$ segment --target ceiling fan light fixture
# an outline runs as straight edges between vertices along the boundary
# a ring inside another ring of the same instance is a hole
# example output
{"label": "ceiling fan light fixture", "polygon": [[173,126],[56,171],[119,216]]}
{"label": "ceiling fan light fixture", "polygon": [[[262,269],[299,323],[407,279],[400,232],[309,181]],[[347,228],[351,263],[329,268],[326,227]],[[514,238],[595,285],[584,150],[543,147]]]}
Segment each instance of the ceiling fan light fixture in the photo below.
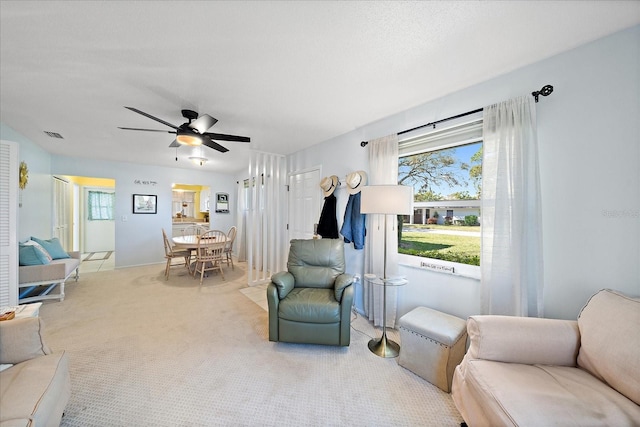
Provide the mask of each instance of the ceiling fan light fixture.
{"label": "ceiling fan light fixture", "polygon": [[190,160],[196,165],[198,165],[203,166],[208,160],[208,159],[204,157],[194,156],[190,156],[189,159]]}
{"label": "ceiling fan light fixture", "polygon": [[202,146],[199,146],[194,148],[192,154],[187,158],[190,160],[196,165],[198,165],[203,166],[208,160],[204,155],[204,154]]}
{"label": "ceiling fan light fixture", "polygon": [[176,137],[177,142],[180,144],[190,146],[197,146],[202,145],[203,142],[201,137],[197,135],[185,134],[178,134]]}

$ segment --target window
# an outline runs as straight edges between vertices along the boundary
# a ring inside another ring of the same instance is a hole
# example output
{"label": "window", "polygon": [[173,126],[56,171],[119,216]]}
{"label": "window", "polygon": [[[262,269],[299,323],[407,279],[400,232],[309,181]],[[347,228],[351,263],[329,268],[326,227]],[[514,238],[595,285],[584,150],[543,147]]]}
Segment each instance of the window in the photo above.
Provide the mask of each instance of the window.
{"label": "window", "polygon": [[414,186],[414,214],[407,220],[407,216],[401,217],[402,225],[398,249],[399,253],[422,259],[417,265],[431,265],[431,261],[427,262],[424,258],[454,263],[460,265],[480,266],[480,231],[481,215],[480,208],[482,165],[482,117],[471,118],[467,117],[465,122],[459,123],[421,135],[410,137],[399,142],[399,184]]}
{"label": "window", "polygon": [[88,220],[114,220],[114,209],[115,193],[111,192],[94,191],[88,190]]}

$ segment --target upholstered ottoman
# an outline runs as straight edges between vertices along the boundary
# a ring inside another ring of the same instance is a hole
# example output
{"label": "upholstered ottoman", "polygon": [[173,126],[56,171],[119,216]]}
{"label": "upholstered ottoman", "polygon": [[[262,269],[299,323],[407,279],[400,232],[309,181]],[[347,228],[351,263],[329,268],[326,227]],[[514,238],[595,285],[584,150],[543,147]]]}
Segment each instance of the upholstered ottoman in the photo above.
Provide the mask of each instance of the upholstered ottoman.
{"label": "upholstered ottoman", "polygon": [[454,369],[461,361],[465,354],[467,333],[465,320],[425,307],[418,307],[399,318],[399,330],[401,342],[398,364],[418,375],[446,392],[450,392]]}

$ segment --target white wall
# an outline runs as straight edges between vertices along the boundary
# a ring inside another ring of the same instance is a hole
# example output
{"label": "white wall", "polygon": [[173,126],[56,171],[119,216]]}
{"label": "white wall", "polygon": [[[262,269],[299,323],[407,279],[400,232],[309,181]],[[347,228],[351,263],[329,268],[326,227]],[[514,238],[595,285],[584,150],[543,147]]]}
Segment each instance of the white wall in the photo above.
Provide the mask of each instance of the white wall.
{"label": "white wall", "polygon": [[5,124],[0,122],[0,139],[17,142],[19,146],[19,161],[25,161],[29,171],[29,178],[27,186],[24,190],[19,190],[22,206],[18,210],[18,241],[26,241],[32,236],[49,239],[52,235],[53,183],[50,171],[51,158],[50,154]]}
{"label": "white wall", "polygon": [[[360,148],[360,141],[372,139],[539,90],[544,84],[553,84],[555,91],[551,96],[541,99],[537,107],[541,175],[545,277],[545,317],[574,319],[591,294],[604,287],[617,289],[632,295],[640,295],[640,140],[640,26],[635,27],[381,120],[289,156],[288,172],[320,164],[323,176],[335,174],[342,178],[349,172],[360,169],[368,170],[367,148]],[[420,304],[464,317],[479,313],[479,281],[403,266],[410,283],[400,289],[398,315],[402,314]],[[363,274],[363,253],[349,248],[346,253],[348,272]],[[339,227],[348,197],[343,189],[337,190]],[[361,291],[356,291],[356,303],[361,307]]]}

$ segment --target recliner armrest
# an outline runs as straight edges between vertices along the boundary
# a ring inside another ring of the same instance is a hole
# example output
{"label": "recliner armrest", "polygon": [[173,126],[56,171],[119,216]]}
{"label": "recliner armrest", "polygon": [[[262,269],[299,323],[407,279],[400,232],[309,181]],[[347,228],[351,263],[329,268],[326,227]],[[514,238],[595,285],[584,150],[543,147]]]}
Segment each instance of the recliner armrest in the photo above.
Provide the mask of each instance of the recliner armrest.
{"label": "recliner armrest", "polygon": [[348,286],[352,284],[354,280],[354,276],[350,274],[341,274],[337,276],[334,284],[334,291],[335,297],[338,302],[341,302],[343,294],[344,289]]}
{"label": "recliner armrest", "polygon": [[512,363],[569,366],[576,366],[576,360],[580,345],[580,333],[576,321],[552,319],[493,315],[470,316],[466,324],[470,341],[470,346],[465,359],[480,359]]}
{"label": "recliner armrest", "polygon": [[276,286],[278,294],[279,299],[285,298],[288,294],[294,287],[294,276],[287,271],[283,271],[272,275],[271,279],[272,283]]}

